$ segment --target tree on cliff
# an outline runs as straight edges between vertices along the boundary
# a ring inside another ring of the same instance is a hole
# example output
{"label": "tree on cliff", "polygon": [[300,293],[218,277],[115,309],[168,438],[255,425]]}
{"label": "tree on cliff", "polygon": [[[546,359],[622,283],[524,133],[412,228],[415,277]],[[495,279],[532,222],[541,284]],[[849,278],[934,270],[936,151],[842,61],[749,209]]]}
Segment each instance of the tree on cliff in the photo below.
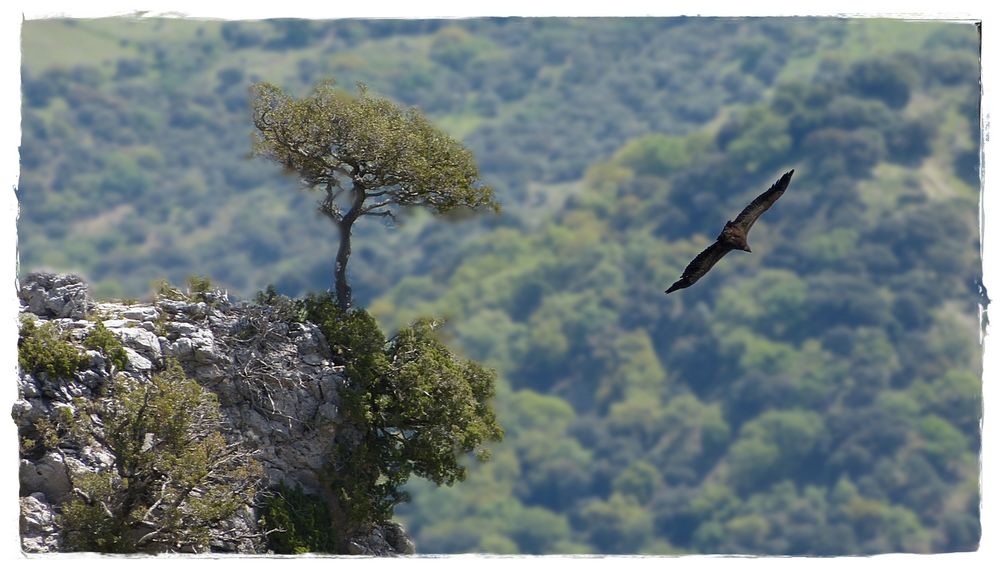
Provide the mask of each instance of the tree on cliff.
{"label": "tree on cliff", "polygon": [[387,339],[372,316],[363,310],[341,311],[329,295],[309,296],[302,305],[310,320],[322,329],[336,361],[344,362],[347,381],[340,391],[340,411],[343,421],[336,435],[336,450],[331,458],[328,479],[330,493],[326,497],[334,529],[337,552],[344,553],[352,536],[366,533],[371,525],[389,521],[395,506],[410,499],[402,487],[413,474],[448,486],[465,479],[467,469],[459,460],[470,451],[483,461],[490,457],[486,445],[503,439],[503,431],[490,404],[495,394],[496,373],[475,362],[454,356],[435,331],[437,323],[421,319]]}
{"label": "tree on cliff", "polygon": [[402,109],[391,101],[369,94],[361,84],[356,95],[334,88],[333,80],[318,84],[309,95],[300,99],[292,98],[275,85],[260,82],[251,87],[253,120],[257,131],[253,146],[254,154],[272,159],[299,176],[308,189],[324,192],[317,210],[331,220],[339,231],[340,241],[335,263],[335,290],[338,306],[345,311],[351,306],[351,289],[347,282],[346,267],[351,251],[351,232],[354,223],[362,216],[379,216],[394,219],[400,207],[421,206],[440,214],[461,208],[476,209],[485,207],[500,211],[491,188],[480,183],[478,168],[471,152],[460,143],[435,127],[416,108]]}

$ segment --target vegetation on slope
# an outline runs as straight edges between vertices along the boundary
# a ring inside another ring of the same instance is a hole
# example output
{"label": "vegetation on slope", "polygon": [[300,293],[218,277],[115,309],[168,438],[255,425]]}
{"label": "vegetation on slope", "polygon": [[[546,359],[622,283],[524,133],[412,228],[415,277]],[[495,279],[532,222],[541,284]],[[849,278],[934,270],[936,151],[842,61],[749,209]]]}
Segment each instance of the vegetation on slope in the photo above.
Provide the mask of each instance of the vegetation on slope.
{"label": "vegetation on slope", "polygon": [[[733,114],[715,129],[682,137],[655,135],[635,139],[589,169],[581,193],[533,233],[501,230],[463,243],[462,262],[427,277],[411,276],[371,304],[373,313],[390,323],[411,313],[448,313],[456,343],[468,355],[496,366],[509,387],[500,391],[499,414],[510,434],[495,454],[498,467],[479,468],[461,488],[437,491],[414,488],[414,505],[400,510],[424,551],[655,553],[677,552],[824,555],[967,550],[977,548],[980,387],[975,303],[979,267],[976,172],[968,163],[978,116],[967,102],[977,89],[973,52],[938,50],[824,63],[808,81],[783,83],[764,101]],[[754,230],[752,255],[729,258],[682,297],[665,299],[662,290],[738,209],[788,167],[796,167],[797,180]],[[961,61],[968,74],[960,77],[938,72],[944,61]],[[528,537],[542,526],[551,534],[542,545]],[[560,421],[539,420],[561,404]]]}
{"label": "vegetation on slope", "polygon": [[[110,294],[139,294],[153,278],[206,272],[243,295],[272,281],[287,295],[328,286],[331,259],[316,255],[321,221],[300,216],[311,204],[263,164],[243,161],[250,133],[246,85],[262,78],[294,91],[330,74],[421,109],[467,143],[507,212],[500,220],[427,225],[418,215],[358,247],[352,277],[358,301],[390,331],[426,313],[448,318],[451,345],[498,371],[497,418],[507,434],[488,464],[470,464],[465,484],[440,489],[418,481],[407,486],[414,501],[397,509],[422,552],[858,554],[976,549],[979,538],[978,452],[981,384],[976,313],[978,275],[978,46],[974,26],[869,20],[739,19],[615,20],[487,19],[462,21],[206,22],[36,22],[25,26],[25,113],[21,205],[21,264],[85,269]],[[790,166],[797,174],[786,196],[754,227],[753,254],[728,258],[696,286],[665,299],[662,290],[740,207]],[[54,46],[40,43],[63,33],[93,41],[96,65],[58,67]]]}
{"label": "vegetation on slope", "polygon": [[[247,142],[252,133],[248,87],[259,80],[273,83],[290,93],[303,94],[319,79],[334,76],[344,86],[363,81],[373,92],[421,109],[431,120],[458,135],[476,156],[484,182],[493,187],[510,215],[445,228],[408,217],[394,236],[374,225],[358,228],[361,237],[355,255],[366,260],[351,267],[356,296],[363,304],[403,277],[457,262],[445,244],[498,225],[520,226],[522,217],[535,217],[562,202],[561,185],[578,179],[594,160],[607,156],[633,137],[653,132],[684,134],[720,117],[727,106],[755,102],[771,87],[784,62],[810,57],[822,44],[812,38],[835,22],[815,19],[790,27],[778,20],[516,19],[226,22],[142,19],[44,20],[26,22],[23,43],[24,136],[19,191],[22,265],[69,268],[82,273],[106,296],[140,296],[160,277],[179,282],[191,273],[210,274],[222,287],[245,297],[273,282],[282,293],[297,296],[329,286],[332,259],[317,255],[329,229],[321,216],[307,214],[315,199],[294,190],[299,185],[262,161],[248,161]],[[797,47],[790,52],[770,36]]]}

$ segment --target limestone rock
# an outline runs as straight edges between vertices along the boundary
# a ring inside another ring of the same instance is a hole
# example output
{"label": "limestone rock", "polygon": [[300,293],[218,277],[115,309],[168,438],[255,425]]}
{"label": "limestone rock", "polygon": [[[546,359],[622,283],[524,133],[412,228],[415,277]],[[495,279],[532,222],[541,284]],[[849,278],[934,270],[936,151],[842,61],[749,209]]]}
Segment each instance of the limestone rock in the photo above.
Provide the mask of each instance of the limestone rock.
{"label": "limestone rock", "polygon": [[394,522],[389,522],[383,525],[383,533],[388,544],[395,553],[406,555],[411,555],[415,553],[415,544],[405,530],[402,525]]}
{"label": "limestone rock", "polygon": [[95,350],[87,350],[85,355],[89,358],[88,367],[92,369],[104,369],[106,365],[107,361],[106,357],[99,351]]}
{"label": "limestone rock", "polygon": [[131,348],[144,357],[154,361],[158,359],[162,356],[160,343],[156,334],[147,330],[136,327],[124,327],[114,329],[114,333],[118,335],[126,348]]}
{"label": "limestone rock", "polygon": [[143,321],[143,322],[148,321],[150,322],[155,321],[160,317],[160,311],[154,306],[139,305],[137,306],[131,306],[125,309],[121,314],[123,318],[130,320]]}
{"label": "limestone rock", "polygon": [[67,466],[63,456],[56,452],[50,451],[37,461],[21,459],[19,476],[22,494],[42,493],[50,502],[59,503],[72,495],[72,487]]}
{"label": "limestone rock", "polygon": [[199,302],[193,303],[182,301],[163,299],[158,300],[159,308],[179,319],[184,320],[198,320],[207,316],[209,310],[208,305],[204,302]]}
{"label": "limestone rock", "polygon": [[25,373],[21,373],[18,378],[19,397],[24,398],[33,398],[41,395],[40,389],[35,379],[31,374]]}
{"label": "limestone rock", "polygon": [[130,347],[124,347],[127,358],[126,370],[128,371],[141,373],[150,371],[153,367],[152,362],[148,359],[141,355],[135,350]]}
{"label": "limestone rock", "polygon": [[369,534],[351,539],[348,544],[348,549],[351,554],[369,556],[384,556],[409,555],[415,553],[415,547],[403,528],[398,523],[389,522],[374,527]]}
{"label": "limestone rock", "polygon": [[61,545],[61,539],[56,522],[55,514],[52,506],[48,503],[44,494],[38,492],[20,498],[20,528],[22,548],[25,553],[44,553],[58,551]]}
{"label": "limestone rock", "polygon": [[21,285],[18,296],[25,305],[28,312],[47,318],[69,318],[80,320],[85,316],[89,300],[86,283],[77,275],[58,275],[50,273],[38,272],[27,275]]}

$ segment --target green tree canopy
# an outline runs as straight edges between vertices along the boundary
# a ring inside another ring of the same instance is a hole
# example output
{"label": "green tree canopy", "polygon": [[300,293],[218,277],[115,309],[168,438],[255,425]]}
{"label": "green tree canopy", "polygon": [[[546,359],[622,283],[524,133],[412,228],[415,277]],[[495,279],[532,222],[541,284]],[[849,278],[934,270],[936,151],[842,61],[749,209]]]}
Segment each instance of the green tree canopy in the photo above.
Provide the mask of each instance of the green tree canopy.
{"label": "green tree canopy", "polygon": [[257,83],[251,89],[253,119],[257,132],[253,145],[254,154],[275,160],[299,176],[307,188],[324,192],[317,209],[336,225],[341,235],[335,273],[337,300],[341,309],[350,308],[351,291],[346,279],[346,265],[350,255],[350,237],[353,223],[363,215],[394,218],[400,206],[422,206],[440,215],[460,208],[473,209],[485,207],[500,211],[492,189],[479,181],[479,171],[472,153],[459,142],[432,125],[417,108],[403,109],[388,99],[369,94],[365,86],[359,85],[357,95],[336,89],[332,80],[318,84],[308,96],[296,100],[271,83]]}
{"label": "green tree canopy", "polygon": [[495,373],[473,361],[456,358],[436,334],[436,322],[419,320],[387,340],[372,317],[363,310],[340,311],[330,296],[312,296],[304,304],[310,320],[320,326],[336,358],[344,362],[349,383],[340,391],[345,425],[338,434],[330,482],[335,495],[330,505],[335,523],[347,526],[338,533],[344,538],[369,523],[389,520],[395,505],[409,498],[400,488],[413,474],[446,486],[465,479],[467,468],[458,461],[466,453],[473,452],[483,461],[490,455],[483,445],[504,437],[490,403],[495,393]]}
{"label": "green tree canopy", "polygon": [[146,385],[121,376],[112,383],[109,400],[87,403],[81,398],[77,412],[62,418],[61,427],[69,444],[82,444],[93,438],[110,450],[114,458],[113,468],[102,472],[86,473],[73,480],[76,496],[63,507],[60,520],[72,550],[122,553],[170,551],[190,547],[199,552],[209,548],[210,530],[253,503],[262,467],[242,445],[228,442],[222,432],[223,425],[217,397],[186,376],[178,363],[169,361],[166,369]]}

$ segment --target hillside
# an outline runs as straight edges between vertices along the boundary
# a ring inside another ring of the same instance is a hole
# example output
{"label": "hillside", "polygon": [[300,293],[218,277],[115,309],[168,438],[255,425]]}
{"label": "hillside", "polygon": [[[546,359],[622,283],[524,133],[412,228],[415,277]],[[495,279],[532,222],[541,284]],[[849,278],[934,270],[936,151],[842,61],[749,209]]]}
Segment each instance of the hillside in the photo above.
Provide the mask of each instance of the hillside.
{"label": "hillside", "polygon": [[[427,315],[448,318],[452,346],[499,371],[497,414],[507,433],[488,464],[470,464],[469,480],[448,489],[412,483],[413,502],[396,510],[422,553],[516,553],[865,555],[886,552],[968,551],[978,548],[981,387],[978,202],[978,40],[973,25],[871,20],[795,19],[515,19],[231,22],[98,20],[28,22],[24,28],[24,108],[19,238],[22,272],[42,267],[86,273],[100,296],[144,296],[152,280],[206,273],[236,296],[248,296],[270,284],[293,296],[330,287],[335,234],[312,210],[314,200],[270,163],[249,160],[248,84],[265,79],[298,93],[330,74],[344,87],[362,80],[378,93],[422,108],[435,123],[467,142],[505,213],[447,224],[413,213],[398,228],[359,223],[351,269],[357,299],[390,330]],[[663,290],[739,209],[790,167],[797,171],[788,192],[753,228],[752,254],[732,253],[696,286],[665,297]]]}
{"label": "hillside", "polygon": [[[635,139],[589,169],[579,194],[535,232],[500,231],[462,243],[464,262],[427,277],[411,277],[371,304],[373,312],[394,323],[424,312],[449,314],[458,347],[499,369],[512,386],[500,411],[511,434],[498,452],[507,468],[486,467],[468,485],[448,491],[418,492],[412,509],[400,510],[421,546],[451,552],[505,547],[523,552],[844,554],[968,550],[978,542],[979,351],[975,283],[980,273],[977,226],[977,190],[968,152],[976,147],[975,74],[951,79],[932,63],[959,54],[934,52],[824,63],[808,81],[791,81],[718,126],[682,137],[655,135]],[[742,206],[791,166],[797,170],[789,190],[751,233],[752,256],[733,252],[700,283],[665,299],[662,290]],[[424,518],[446,507],[462,521]],[[485,539],[498,533],[508,536],[504,546]],[[526,537],[547,527],[544,543]]]}
{"label": "hillside", "polygon": [[[451,263],[450,251],[433,245],[498,224],[516,227],[556,209],[593,161],[607,157],[632,138],[649,133],[685,134],[707,124],[718,124],[728,112],[760,99],[778,81],[806,74],[817,64],[817,54],[878,41],[875,51],[945,31],[921,25],[919,31],[873,33],[854,22],[803,19],[790,26],[782,20],[586,19],[510,19],[451,21],[372,20],[236,22],[121,19],[28,21],[23,30],[24,123],[23,166],[19,187],[22,266],[73,270],[87,275],[99,295],[136,297],[148,294],[151,282],[165,277],[179,283],[192,273],[207,274],[236,294],[248,296],[274,282],[283,293],[296,295],[330,285],[331,229],[310,211],[315,199],[298,191],[296,182],[261,160],[248,160],[250,131],[248,85],[264,79],[301,94],[319,78],[333,76],[348,89],[360,80],[379,93],[422,108],[431,118],[465,140],[477,156],[486,181],[496,186],[509,215],[449,229],[413,221],[399,231],[388,232],[376,224],[358,227],[372,237],[359,253],[369,260],[353,267],[360,296],[370,299],[407,274],[426,273],[428,258]],[[403,247],[417,239],[418,248]]]}

